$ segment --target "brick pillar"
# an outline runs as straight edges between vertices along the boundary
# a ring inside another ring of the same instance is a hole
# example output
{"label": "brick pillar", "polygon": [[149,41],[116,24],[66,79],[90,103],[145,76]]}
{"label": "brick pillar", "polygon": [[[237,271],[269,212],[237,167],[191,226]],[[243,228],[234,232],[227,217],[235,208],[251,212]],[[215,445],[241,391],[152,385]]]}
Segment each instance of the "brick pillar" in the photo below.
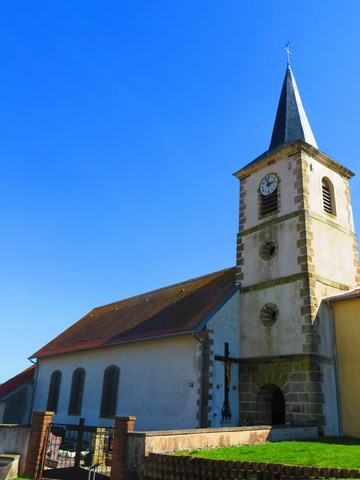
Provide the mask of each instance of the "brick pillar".
{"label": "brick pillar", "polygon": [[119,416],[115,418],[115,425],[114,438],[112,448],[112,458],[111,473],[110,480],[125,480],[126,476],[126,468],[127,446],[127,436],[128,432],[132,432],[134,429],[134,424],[137,417],[131,416]]}
{"label": "brick pillar", "polygon": [[26,460],[24,476],[33,479],[41,479],[44,461],[48,428],[52,421],[53,412],[47,412],[33,411],[32,416],[32,422],[30,431],[30,435]]}

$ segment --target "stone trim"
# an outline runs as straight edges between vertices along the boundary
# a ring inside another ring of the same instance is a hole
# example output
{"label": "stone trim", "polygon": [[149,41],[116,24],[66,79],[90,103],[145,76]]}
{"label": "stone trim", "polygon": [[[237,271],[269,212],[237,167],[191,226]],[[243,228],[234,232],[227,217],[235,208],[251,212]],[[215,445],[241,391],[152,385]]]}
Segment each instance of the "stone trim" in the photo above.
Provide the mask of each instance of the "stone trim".
{"label": "stone trim", "polygon": [[246,179],[243,179],[240,183],[240,189],[239,210],[239,231],[242,231],[244,227],[244,224],[246,220],[245,214],[246,208],[245,200],[246,192]]}
{"label": "stone trim", "polygon": [[352,287],[351,286],[337,282],[334,281],[330,279],[316,275],[310,275],[309,277],[315,281],[334,288],[345,291],[350,289]]}
{"label": "stone trim", "polygon": [[244,364],[249,365],[256,365],[260,362],[264,364],[275,364],[284,361],[290,362],[301,361],[317,362],[329,365],[333,365],[334,363],[333,358],[317,354],[307,354],[301,353],[303,354],[280,355],[264,357],[257,357],[241,358],[238,363],[242,365]]}
{"label": "stone trim", "polygon": [[[360,285],[360,272],[359,255],[358,244],[356,235],[353,232],[353,241],[354,261],[355,275],[355,279],[357,283],[357,285]],[[349,182],[348,180],[344,178],[345,188],[345,193],[348,204],[350,208],[352,208],[352,204],[351,199]]]}
{"label": "stone trim", "polygon": [[297,152],[305,153],[323,165],[331,169],[345,178],[349,179],[353,177],[354,173],[330,157],[314,147],[301,140],[299,140],[289,145],[285,145],[274,151],[265,153],[234,174],[238,178],[241,180],[266,167],[267,166],[291,156]]}
{"label": "stone trim", "polygon": [[360,285],[360,269],[359,258],[359,254],[357,238],[354,234],[353,244],[354,258],[354,259],[355,277],[356,283],[357,281],[357,285]]}
{"label": "stone trim", "polygon": [[263,229],[286,221],[295,217],[299,216],[301,212],[297,211],[295,211],[290,213],[273,219],[269,221],[264,222],[260,224],[250,228],[246,230],[242,230],[238,235],[242,237]]}
{"label": "stone trim", "polygon": [[[312,280],[337,289],[345,291],[349,290],[351,287],[348,285],[335,282],[330,279],[316,275],[311,273],[307,274],[306,272],[302,272],[286,277],[279,278],[275,280],[271,280],[255,284],[241,288],[240,292],[243,294],[255,291],[266,289],[271,287],[278,286],[288,283],[292,283],[301,280]],[[302,296],[306,297],[306,291],[302,291]],[[306,285],[302,288],[307,288],[307,283]]]}
{"label": "stone trim", "polygon": [[240,239],[240,232],[244,229],[244,225],[246,220],[245,214],[246,208],[245,200],[246,196],[246,178],[240,181],[239,217],[239,232],[237,236],[237,251],[236,256],[237,254],[236,263],[236,284],[240,284],[243,279],[242,264],[243,266],[243,253],[244,247]]}
{"label": "stone trim", "polygon": [[283,285],[288,283],[292,283],[306,278],[306,273],[302,272],[296,274],[285,277],[280,278],[273,280],[262,282],[241,288],[240,293],[242,294],[260,290],[266,289],[271,287]]}
{"label": "stone trim", "polygon": [[342,226],[338,223],[330,218],[330,214],[325,214],[327,215],[326,217],[324,212],[324,216],[318,214],[314,212],[309,212],[310,217],[321,222],[326,224],[339,231],[346,234],[353,236],[355,235],[353,231]]}

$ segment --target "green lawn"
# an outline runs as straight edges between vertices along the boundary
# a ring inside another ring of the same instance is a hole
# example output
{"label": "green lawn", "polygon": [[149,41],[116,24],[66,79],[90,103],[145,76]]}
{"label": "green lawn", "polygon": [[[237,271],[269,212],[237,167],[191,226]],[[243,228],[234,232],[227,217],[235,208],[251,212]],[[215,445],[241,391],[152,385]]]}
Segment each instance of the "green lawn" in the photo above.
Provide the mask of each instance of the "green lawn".
{"label": "green lawn", "polygon": [[341,437],[343,438],[327,438],[304,441],[289,441],[231,447],[222,448],[207,450],[196,450],[184,452],[176,452],[177,455],[188,455],[205,458],[224,460],[245,461],[271,463],[277,463],[289,465],[315,466],[320,467],[360,469],[360,439]]}

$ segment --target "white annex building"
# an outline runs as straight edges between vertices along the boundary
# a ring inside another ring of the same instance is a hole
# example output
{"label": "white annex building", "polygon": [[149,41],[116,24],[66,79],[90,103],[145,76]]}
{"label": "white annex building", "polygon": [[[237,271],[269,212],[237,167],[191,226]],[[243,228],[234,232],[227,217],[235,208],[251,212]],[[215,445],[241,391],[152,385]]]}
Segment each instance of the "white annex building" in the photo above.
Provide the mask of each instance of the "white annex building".
{"label": "white annex building", "polygon": [[291,69],[288,64],[282,89],[269,149],[234,174],[240,181],[239,226],[236,267],[231,268],[141,295],[96,308],[33,355],[37,363],[34,409],[55,411],[54,423],[77,423],[82,416],[87,424],[112,425],[114,415],[135,415],[137,430],[176,429],[246,424],[294,424],[316,422],[326,434],[337,434],[339,430],[339,407],[336,363],[334,357],[329,309],[321,299],[357,286],[359,281],[358,252],[354,230],[349,185],[353,173],[319,150],[307,119]]}

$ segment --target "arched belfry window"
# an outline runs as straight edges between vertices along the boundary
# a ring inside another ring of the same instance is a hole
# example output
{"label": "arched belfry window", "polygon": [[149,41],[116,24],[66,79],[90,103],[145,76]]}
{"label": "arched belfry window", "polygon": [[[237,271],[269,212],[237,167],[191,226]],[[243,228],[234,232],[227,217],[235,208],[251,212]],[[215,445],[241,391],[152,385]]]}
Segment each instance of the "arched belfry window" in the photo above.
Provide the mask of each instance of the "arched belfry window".
{"label": "arched belfry window", "polygon": [[112,418],[116,412],[118,392],[120,372],[120,369],[116,366],[113,365],[106,368],[104,372],[103,385],[101,403],[100,413],[100,417],[107,418]]}
{"label": "arched belfry window", "polygon": [[322,182],[322,194],[323,208],[325,212],[330,214],[335,215],[335,206],[334,189],[332,184],[329,179],[323,177]]}
{"label": "arched belfry window", "polygon": [[81,413],[83,395],[85,376],[85,371],[83,368],[79,368],[74,371],[72,378],[71,390],[69,403],[68,414],[71,415],[80,415]]}
{"label": "arched belfry window", "polygon": [[47,408],[46,406],[47,411],[57,412],[60,390],[62,374],[61,371],[57,370],[52,373],[50,380],[48,396],[47,405]]}

